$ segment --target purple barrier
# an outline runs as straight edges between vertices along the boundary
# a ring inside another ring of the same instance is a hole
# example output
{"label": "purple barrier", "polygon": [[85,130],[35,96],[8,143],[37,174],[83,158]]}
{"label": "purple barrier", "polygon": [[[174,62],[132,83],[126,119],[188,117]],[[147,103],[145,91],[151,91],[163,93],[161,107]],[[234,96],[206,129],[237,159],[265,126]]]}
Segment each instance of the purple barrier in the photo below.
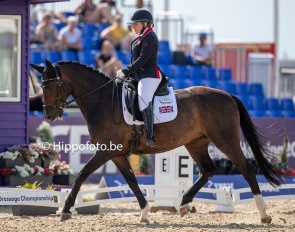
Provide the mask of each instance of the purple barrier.
{"label": "purple barrier", "polygon": [[[29,116],[29,136],[36,136],[36,129],[43,121],[47,121],[52,127],[55,138],[55,144],[60,146],[68,144],[80,144],[85,145],[89,140],[88,131],[85,119],[81,117],[64,117],[64,121],[57,121],[53,122],[45,120],[43,117],[35,116]],[[269,142],[269,146],[277,153],[282,150],[283,146],[284,132],[284,128],[286,128],[288,137],[289,139],[287,153],[288,157],[289,167],[295,169],[295,133],[293,133],[295,123],[295,119],[289,118],[284,119],[262,118],[254,118],[253,121],[257,128],[261,128],[262,134],[270,138]],[[74,172],[79,172],[80,170],[89,159],[93,155],[94,151],[86,150],[81,151],[76,151],[66,152],[62,151],[62,159],[70,163]],[[119,175],[120,173],[112,162],[109,162],[99,169],[95,174],[88,178],[88,181],[93,182],[98,182],[102,176],[109,175]],[[217,157],[221,155],[221,153],[212,143],[209,147],[209,154],[213,157]],[[241,135],[241,146],[245,154],[247,155],[246,146]],[[153,175],[153,170],[149,173]],[[154,161],[154,156],[152,156],[152,160]],[[272,128],[268,128],[272,125]],[[275,131],[275,133],[271,132]]]}

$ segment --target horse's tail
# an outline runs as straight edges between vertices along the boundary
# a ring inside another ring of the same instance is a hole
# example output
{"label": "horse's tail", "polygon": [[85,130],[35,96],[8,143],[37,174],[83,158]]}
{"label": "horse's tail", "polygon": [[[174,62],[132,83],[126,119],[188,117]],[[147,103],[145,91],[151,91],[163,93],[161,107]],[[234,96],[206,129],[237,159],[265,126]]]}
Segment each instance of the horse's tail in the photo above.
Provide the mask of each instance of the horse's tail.
{"label": "horse's tail", "polygon": [[239,110],[240,116],[240,124],[245,140],[251,148],[254,155],[256,161],[260,169],[267,180],[272,186],[279,186],[285,182],[283,178],[284,175],[279,168],[277,168],[266,158],[271,158],[270,150],[267,147],[264,142],[264,137],[258,132],[249,115],[244,105],[240,99],[233,95],[231,95],[237,106]]}

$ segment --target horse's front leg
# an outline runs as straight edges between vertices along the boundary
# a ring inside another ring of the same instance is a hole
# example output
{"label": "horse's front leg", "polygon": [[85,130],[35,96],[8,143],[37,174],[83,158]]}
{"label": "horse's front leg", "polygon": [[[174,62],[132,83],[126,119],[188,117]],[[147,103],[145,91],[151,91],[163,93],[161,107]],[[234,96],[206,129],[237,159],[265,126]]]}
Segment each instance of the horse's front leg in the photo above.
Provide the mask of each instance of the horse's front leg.
{"label": "horse's front leg", "polygon": [[110,159],[106,157],[110,157],[105,153],[107,152],[97,151],[85,165],[78,174],[70,194],[69,195],[65,203],[65,205],[62,211],[60,221],[64,221],[71,218],[72,213],[71,215],[70,208],[74,205],[76,198],[81,186],[83,183],[88,177],[91,174],[109,160]]}
{"label": "horse's front leg", "polygon": [[141,210],[141,215],[139,221],[140,222],[149,223],[148,217],[149,207],[149,206],[138,185],[138,183],[133,171],[128,160],[127,160],[126,156],[119,156],[121,157],[116,157],[111,160],[114,162],[128,184],[130,188],[134,193],[139,203]]}

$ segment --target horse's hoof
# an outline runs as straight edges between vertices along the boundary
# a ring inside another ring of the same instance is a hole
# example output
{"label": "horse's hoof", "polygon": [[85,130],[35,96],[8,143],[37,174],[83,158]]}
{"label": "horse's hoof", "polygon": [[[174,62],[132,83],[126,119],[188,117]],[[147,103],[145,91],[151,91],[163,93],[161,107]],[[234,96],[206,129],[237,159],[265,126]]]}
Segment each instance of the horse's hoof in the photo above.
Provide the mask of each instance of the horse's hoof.
{"label": "horse's hoof", "polygon": [[270,224],[272,220],[271,216],[268,216],[264,218],[261,218],[261,223],[264,224]]}
{"label": "horse's hoof", "polygon": [[190,213],[190,209],[191,210],[189,205],[187,204],[186,204],[180,207],[180,216],[182,217],[188,213],[189,211]]}
{"label": "horse's hoof", "polygon": [[71,218],[72,214],[73,213],[61,213],[60,222],[65,221]]}
{"label": "horse's hoof", "polygon": [[139,223],[143,223],[150,224],[150,221],[146,218],[140,218]]}
{"label": "horse's hoof", "polygon": [[148,224],[150,223],[148,219],[148,213],[150,210],[148,203],[141,211],[141,215],[140,218],[139,223],[144,223]]}

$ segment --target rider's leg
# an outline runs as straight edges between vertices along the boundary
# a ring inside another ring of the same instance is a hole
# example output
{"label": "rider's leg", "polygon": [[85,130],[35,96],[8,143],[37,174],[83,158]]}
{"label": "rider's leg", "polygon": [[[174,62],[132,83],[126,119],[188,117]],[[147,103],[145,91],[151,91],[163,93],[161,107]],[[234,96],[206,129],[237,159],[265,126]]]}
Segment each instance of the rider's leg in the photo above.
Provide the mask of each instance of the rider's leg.
{"label": "rider's leg", "polygon": [[152,102],[154,94],[157,88],[160,83],[162,78],[161,77],[159,78],[144,78],[139,81],[138,86],[139,103],[139,107],[143,114],[144,121],[146,129],[147,137],[146,144],[151,147],[156,146],[156,143],[154,137],[153,131],[153,127],[154,119]]}

